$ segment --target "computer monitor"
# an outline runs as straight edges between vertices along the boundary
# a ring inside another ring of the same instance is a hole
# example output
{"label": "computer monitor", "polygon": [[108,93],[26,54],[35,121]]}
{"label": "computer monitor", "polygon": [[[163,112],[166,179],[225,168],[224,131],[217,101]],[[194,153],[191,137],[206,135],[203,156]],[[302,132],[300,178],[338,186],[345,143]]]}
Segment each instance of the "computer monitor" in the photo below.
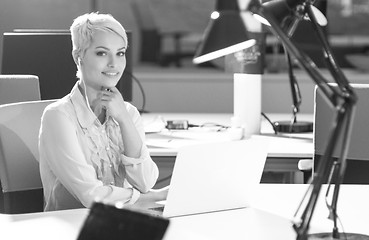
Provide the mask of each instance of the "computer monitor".
{"label": "computer monitor", "polygon": [[[7,32],[3,34],[2,64],[1,71],[2,74],[31,74],[39,76],[41,99],[57,99],[66,95],[70,92],[76,81],[76,73],[77,69],[71,54],[72,49],[71,36],[69,30],[55,30],[19,29],[12,32]],[[120,80],[117,87],[121,92],[126,101],[132,101],[132,43],[131,41],[132,35],[130,31],[127,32],[130,47],[127,50],[126,55],[127,63],[125,71]]]}
{"label": "computer monitor", "polygon": [[[369,127],[368,129],[369,121],[369,84],[351,84],[359,100],[355,106],[355,115],[352,121],[352,127],[349,146],[346,154],[347,160],[347,164],[343,182],[345,184],[369,184],[369,150],[368,145]],[[332,107],[322,93],[318,85],[315,89],[314,101],[315,99],[314,110],[315,123],[314,126],[314,171],[316,171],[322,158],[323,158],[328,142],[330,131],[335,123],[337,113],[336,109]],[[344,140],[342,131],[339,136],[335,139],[337,147],[334,150],[332,156],[335,160],[339,159],[341,152],[341,147]],[[338,88],[337,84],[333,84],[334,88]]]}

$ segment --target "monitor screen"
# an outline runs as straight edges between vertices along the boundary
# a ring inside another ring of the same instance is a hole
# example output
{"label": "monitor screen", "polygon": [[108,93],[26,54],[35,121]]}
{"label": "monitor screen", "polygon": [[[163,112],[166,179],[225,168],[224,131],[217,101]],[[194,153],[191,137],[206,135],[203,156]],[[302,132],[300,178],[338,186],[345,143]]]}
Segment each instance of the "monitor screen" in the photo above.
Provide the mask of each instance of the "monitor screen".
{"label": "monitor screen", "polygon": [[[72,49],[71,36],[68,30],[17,30],[13,32],[3,33],[2,65],[1,70],[1,74],[30,74],[39,76],[39,80],[41,99],[55,99],[60,98],[66,95],[70,92],[76,81],[76,73],[77,69],[71,54]],[[130,46],[126,52],[127,65],[125,71],[120,80],[117,86],[126,101],[132,101],[132,51],[131,32],[127,32]]]}

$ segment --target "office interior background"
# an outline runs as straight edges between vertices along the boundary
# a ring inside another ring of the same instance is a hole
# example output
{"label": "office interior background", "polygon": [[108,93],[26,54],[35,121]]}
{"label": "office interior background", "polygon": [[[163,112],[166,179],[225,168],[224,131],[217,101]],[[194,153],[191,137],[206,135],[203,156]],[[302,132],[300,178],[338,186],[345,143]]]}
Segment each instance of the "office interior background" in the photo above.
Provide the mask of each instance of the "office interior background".
{"label": "office interior background", "polygon": [[[228,69],[224,58],[200,65],[194,65],[191,59],[207,25],[209,17],[215,6],[216,0],[53,0],[0,0],[0,34],[18,29],[68,29],[74,18],[86,12],[97,11],[104,13],[110,13],[118,20],[132,33],[131,47],[132,51],[132,72],[138,82],[133,82],[133,96],[132,103],[138,108],[150,113],[233,113],[233,72]],[[328,19],[327,34],[340,65],[344,70],[351,82],[358,83],[368,83],[369,65],[369,29],[367,25],[369,14],[369,4],[367,0],[326,0],[326,6],[325,13]],[[292,98],[287,75],[287,64],[281,46],[272,35],[268,33],[265,61],[265,68],[262,85],[262,111],[268,113],[291,113]],[[301,107],[301,113],[313,114],[314,108],[314,85],[309,76],[296,66],[296,74],[300,87],[303,101]],[[268,180],[283,180],[284,175],[270,175]],[[302,38],[310,39],[310,32],[306,31]],[[0,57],[2,52],[3,39],[0,37]],[[28,56],[20,55],[20,59]],[[4,59],[0,58],[0,66]],[[169,171],[174,167],[170,165]]]}
{"label": "office interior background", "polygon": [[[0,0],[0,33],[11,32],[15,29],[68,29],[74,18],[86,12],[97,11],[111,14],[123,24],[125,28],[131,32],[132,72],[138,82],[134,81],[133,86],[132,102],[137,108],[146,112],[157,113],[233,113],[233,72],[226,68],[225,58],[221,58],[212,62],[199,65],[192,64],[192,58],[209,20],[209,16],[215,7],[216,1],[212,0],[82,0],[75,1],[71,0]],[[369,3],[364,0],[342,0],[336,1],[328,0],[323,2],[324,11],[328,19],[328,26],[326,31],[342,68],[349,71],[349,78],[351,82],[367,83],[366,72],[369,68],[369,29],[366,24],[369,17]],[[262,111],[266,113],[283,113],[292,114],[292,98],[287,73],[287,62],[278,42],[266,29],[268,33],[265,61],[265,68],[262,85]],[[296,68],[296,74],[302,95],[301,114],[313,114],[314,108],[314,91],[315,85],[308,75]],[[312,39],[312,34],[308,31],[299,34],[301,38]],[[3,38],[0,38],[0,51],[2,51]],[[18,58],[28,58],[24,54]],[[180,49],[175,49],[177,43]],[[0,58],[0,65],[4,59]]]}
{"label": "office interior background", "polygon": [[[68,0],[35,0],[31,1],[23,0],[1,0],[0,5],[0,33],[9,32],[15,29],[68,29],[73,19],[80,14],[93,11],[110,13],[122,23],[126,29],[132,32],[133,73],[140,82],[145,93],[133,82],[133,103],[139,108],[145,104],[144,110],[154,112],[226,112],[231,113],[233,109],[233,74],[225,69],[224,58],[199,66],[193,65],[191,60],[197,45],[208,22],[209,16],[215,6],[215,0],[123,0],[80,0],[76,1]],[[344,0],[332,1],[328,0],[326,10],[328,21],[327,34],[333,38],[332,46],[336,51],[343,68],[353,69],[357,68],[361,71],[368,65],[367,52],[369,46],[367,22],[369,15],[369,5],[367,1],[351,0]],[[266,78],[263,82],[263,95],[262,104],[262,111],[291,113],[291,96],[288,90],[288,79],[282,74],[286,72],[286,61],[283,54],[274,54],[270,43],[266,57],[265,74],[278,74],[272,79]],[[301,107],[301,113],[313,113],[313,100],[312,96],[314,87],[311,80],[305,76],[298,76],[303,100]],[[352,54],[359,55],[358,59],[348,60],[347,56]],[[176,50],[176,40],[181,49]]]}

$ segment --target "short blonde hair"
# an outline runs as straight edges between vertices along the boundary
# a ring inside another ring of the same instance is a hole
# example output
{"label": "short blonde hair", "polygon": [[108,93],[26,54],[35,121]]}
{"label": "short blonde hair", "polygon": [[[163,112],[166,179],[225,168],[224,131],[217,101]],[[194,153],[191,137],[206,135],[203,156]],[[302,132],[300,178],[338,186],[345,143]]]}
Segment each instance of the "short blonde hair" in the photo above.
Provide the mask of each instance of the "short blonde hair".
{"label": "short blonde hair", "polygon": [[[72,44],[73,47],[72,51],[72,55],[75,62],[78,66],[78,58],[83,57],[86,50],[90,45],[92,41],[94,33],[98,30],[112,32],[122,37],[128,48],[128,39],[127,34],[124,28],[112,15],[108,14],[102,14],[95,12],[87,13],[75,18],[70,28]],[[79,69],[77,72],[77,77],[80,77]]]}

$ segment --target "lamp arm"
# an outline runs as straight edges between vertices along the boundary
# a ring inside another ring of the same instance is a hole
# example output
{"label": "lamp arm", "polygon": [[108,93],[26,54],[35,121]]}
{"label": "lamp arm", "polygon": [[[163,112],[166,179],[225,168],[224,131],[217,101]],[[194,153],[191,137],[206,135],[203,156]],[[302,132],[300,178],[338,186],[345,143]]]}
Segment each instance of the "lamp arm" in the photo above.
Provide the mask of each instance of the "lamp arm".
{"label": "lamp arm", "polygon": [[[343,141],[342,145],[346,147],[341,149],[340,157],[341,157],[338,161],[338,163],[334,165],[333,179],[335,180],[334,191],[331,203],[328,207],[330,211],[330,219],[333,221],[334,225],[332,234],[334,238],[339,238],[339,234],[337,224],[337,205],[340,187],[343,181],[347,163],[347,159],[346,158],[348,150],[349,142],[349,137],[352,130],[352,125],[354,115],[356,108],[355,106],[346,108],[347,114],[346,122],[346,127],[344,132]],[[331,178],[328,182],[330,184],[331,182]],[[328,194],[329,188],[327,191],[327,196]]]}
{"label": "lamp arm", "polygon": [[316,18],[314,13],[310,4],[307,4],[306,7],[307,13],[312,23],[312,26],[320,41],[322,45],[323,49],[323,55],[325,59],[328,68],[333,77],[337,82],[342,92],[348,90],[345,88],[350,88],[349,86],[349,82],[336,62],[336,61],[332,53],[333,52],[324,33],[322,29],[319,25]]}
{"label": "lamp arm", "polygon": [[[342,130],[343,134],[343,141],[339,159],[337,163],[332,162],[333,157],[330,159],[324,159],[321,163],[325,161],[331,165],[330,167],[322,167],[323,176],[329,176],[330,169],[333,168],[333,177],[327,181],[330,184],[333,179],[334,183],[334,191],[331,203],[329,207],[330,213],[330,218],[333,222],[334,225],[332,234],[333,238],[339,238],[339,234],[337,224],[337,204],[339,193],[341,183],[342,184],[347,163],[346,157],[347,155],[353,120],[355,109],[354,105],[357,99],[347,79],[340,68],[337,64],[334,57],[330,46],[322,30],[319,26],[310,4],[309,3],[306,7],[308,15],[312,23],[312,25],[323,47],[324,55],[327,65],[341,92],[347,97],[341,109],[339,109],[338,118],[336,121],[338,123],[336,128],[341,129],[340,125],[344,125]],[[331,146],[328,146],[325,156],[332,156],[336,143],[334,143],[339,136],[334,137],[335,134],[332,134],[333,137]],[[326,179],[322,179],[321,184],[328,180]],[[339,115],[344,114],[344,117]],[[314,176],[315,178],[320,176]],[[327,192],[328,195],[329,188]]]}
{"label": "lamp arm", "polygon": [[[354,110],[357,99],[356,95],[350,86],[347,80],[338,66],[335,61],[327,40],[319,27],[311,8],[310,2],[306,1],[306,9],[314,28],[318,35],[320,41],[323,46],[323,50],[326,57],[330,73],[339,87],[335,88],[331,85],[318,70],[314,62],[305,54],[298,49],[289,39],[272,15],[260,5],[250,10],[261,15],[270,23],[272,32],[279,37],[288,52],[294,56],[298,61],[301,67],[309,74],[312,79],[318,86],[323,95],[328,101],[337,111],[336,119],[329,134],[327,146],[322,159],[314,176],[313,180],[296,213],[298,213],[305,199],[309,196],[306,206],[301,216],[301,221],[293,224],[293,226],[297,234],[297,240],[306,240],[310,222],[318,199],[322,184],[326,181],[327,177],[334,164],[333,153],[337,145],[338,138],[343,133],[344,140],[342,144],[340,159],[341,163],[339,167],[338,181],[336,181],[334,196],[332,201],[333,211],[335,211],[339,190],[339,186],[342,181],[343,175],[345,171],[345,165],[349,140],[351,133]],[[336,218],[336,211],[331,215]],[[336,226],[336,219],[333,219]]]}
{"label": "lamp arm", "polygon": [[[339,111],[334,122],[335,123],[329,135],[328,140],[328,144],[323,155],[319,164],[317,172],[314,175],[313,180],[307,191],[311,194],[306,194],[302,202],[306,202],[307,195],[309,197],[301,215],[299,222],[295,222],[293,226],[297,234],[297,240],[307,240],[307,233],[309,229],[309,225],[317,202],[322,185],[327,179],[331,170],[334,165],[333,153],[340,135],[343,133],[345,135],[349,134],[350,127],[348,119],[351,119],[352,115],[347,115],[347,112],[351,112],[351,110],[347,111]],[[337,214],[336,213],[336,202],[337,204],[339,186],[341,181],[336,181],[335,190],[336,197],[332,198],[336,200],[332,200],[331,217],[334,222],[334,228],[333,232],[337,232],[338,234],[336,223]],[[301,203],[299,207],[296,212],[295,217],[299,213],[302,203]],[[344,159],[345,162],[347,157],[342,155],[340,159]],[[348,109],[351,108],[347,105]]]}
{"label": "lamp arm", "polygon": [[[261,7],[256,9],[251,9],[251,11],[261,14],[264,18],[268,20],[271,26],[270,30],[280,39],[282,43],[289,53],[295,57],[300,65],[311,77],[314,82],[320,87],[324,95],[332,105],[334,107],[339,103],[339,99],[344,99],[346,96],[339,90],[329,85],[329,81],[318,71],[315,64],[307,55],[302,52],[292,43],[288,37],[283,31],[272,15],[272,14],[267,11]],[[338,74],[334,74],[335,76]]]}
{"label": "lamp arm", "polygon": [[292,62],[290,54],[286,51],[285,52],[286,56],[288,65],[289,78],[292,95],[293,105],[294,122],[295,120],[296,122],[296,115],[300,110],[300,106],[302,101],[300,89],[297,81],[293,72],[293,69]]}

